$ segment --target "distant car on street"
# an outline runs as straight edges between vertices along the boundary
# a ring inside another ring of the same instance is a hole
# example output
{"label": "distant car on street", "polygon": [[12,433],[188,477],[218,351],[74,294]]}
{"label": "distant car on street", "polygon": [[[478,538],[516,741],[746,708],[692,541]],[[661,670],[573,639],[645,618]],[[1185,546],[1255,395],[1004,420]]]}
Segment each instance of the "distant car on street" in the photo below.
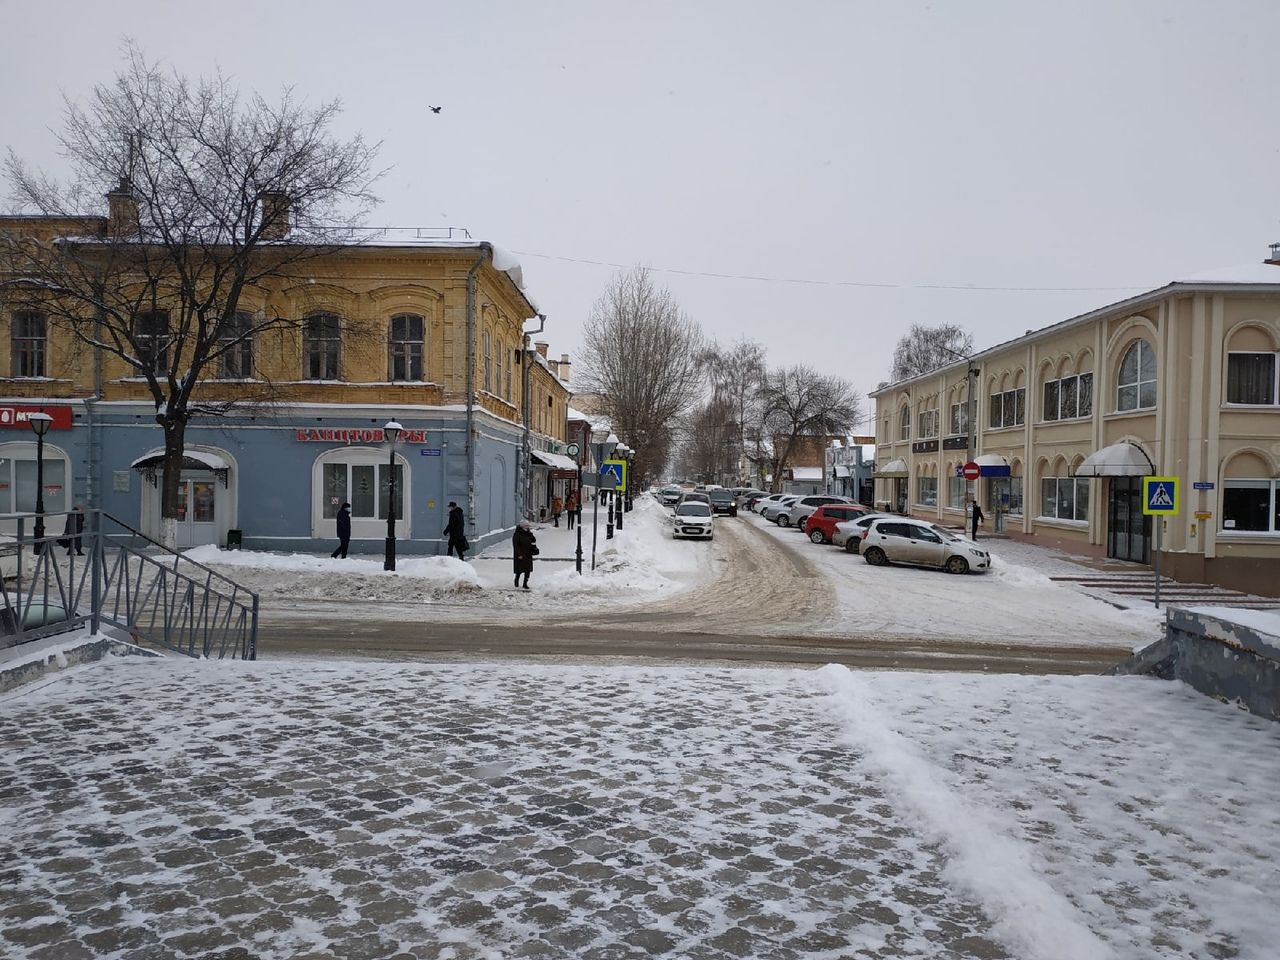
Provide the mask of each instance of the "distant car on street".
{"label": "distant car on street", "polygon": [[708,494],[704,492],[692,491],[682,491],[682,494],[676,504],[677,511],[682,504],[693,502],[697,502],[705,504],[710,508],[710,498]]}
{"label": "distant car on street", "polygon": [[831,543],[835,528],[838,523],[855,519],[872,511],[862,504],[840,503],[838,504],[825,504],[819,507],[805,520],[804,531],[810,541],[816,544]]}
{"label": "distant car on street", "polygon": [[723,513],[736,518],[738,510],[736,500],[731,490],[722,489],[713,489],[708,492],[709,500],[713,513]]}
{"label": "distant car on street", "polygon": [[971,541],[952,535],[944,536],[929,523],[905,518],[880,518],[868,524],[859,550],[868,564],[880,566],[892,562],[938,567],[954,574],[963,574],[972,571],[987,571],[990,567],[990,555]]}
{"label": "distant car on street", "polygon": [[713,517],[709,504],[697,501],[687,501],[677,506],[672,517],[673,529],[673,539],[705,539],[709,540],[713,538]]}
{"label": "distant car on street", "polygon": [[678,502],[683,492],[681,488],[677,486],[672,485],[662,488],[659,495],[661,502],[665,505],[673,505]]}

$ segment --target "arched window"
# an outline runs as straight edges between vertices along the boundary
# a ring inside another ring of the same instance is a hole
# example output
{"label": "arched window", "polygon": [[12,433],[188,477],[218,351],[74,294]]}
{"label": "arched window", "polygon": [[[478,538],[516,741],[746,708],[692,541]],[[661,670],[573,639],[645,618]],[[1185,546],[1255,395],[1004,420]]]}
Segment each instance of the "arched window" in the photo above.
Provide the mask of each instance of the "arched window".
{"label": "arched window", "polygon": [[389,380],[394,381],[423,381],[424,325],[423,317],[413,314],[399,314],[391,318],[389,334]]}
{"label": "arched window", "polygon": [[1222,497],[1222,528],[1224,532],[1258,534],[1280,534],[1280,480],[1276,479],[1272,466],[1258,452],[1246,451],[1235,455],[1223,470]]}
{"label": "arched window", "polygon": [[490,329],[485,329],[483,336],[483,391],[492,393],[492,335]]}
{"label": "arched window", "polygon": [[[37,444],[29,441],[17,441],[0,444],[0,513],[29,513],[35,510],[37,495],[37,476],[40,471],[37,461]],[[46,438],[42,451],[43,469],[43,508],[48,513],[58,513],[69,509],[72,503],[69,488],[72,476],[70,461],[65,452]],[[50,520],[50,530],[61,530],[62,517]]]}
{"label": "arched window", "polygon": [[909,406],[904,403],[900,409],[899,422],[899,440],[905,441],[910,439],[911,435],[911,414]]}
{"label": "arched window", "polygon": [[340,319],[335,313],[316,313],[305,317],[303,331],[304,363],[304,378],[312,380],[338,380],[339,374]]}
{"label": "arched window", "polygon": [[1117,383],[1117,410],[1121,412],[1155,407],[1157,400],[1157,385],[1156,362],[1154,350],[1146,340],[1140,339],[1131,345],[1122,358]]}
{"label": "arched window", "polygon": [[494,391],[495,395],[502,397],[502,388],[504,369],[505,351],[505,346],[499,337],[495,343],[495,368]]}
{"label": "arched window", "polygon": [[[508,355],[508,360],[505,369],[504,396],[509,403],[513,400],[512,390],[513,368],[516,362],[515,358],[518,354],[517,350]],[[504,346],[504,353],[506,349]]]}

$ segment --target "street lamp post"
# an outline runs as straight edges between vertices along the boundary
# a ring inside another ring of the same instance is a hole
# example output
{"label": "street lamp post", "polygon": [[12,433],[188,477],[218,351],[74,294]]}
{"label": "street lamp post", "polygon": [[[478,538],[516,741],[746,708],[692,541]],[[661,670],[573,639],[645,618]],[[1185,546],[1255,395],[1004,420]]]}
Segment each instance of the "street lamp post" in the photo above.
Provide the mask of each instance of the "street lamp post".
{"label": "street lamp post", "polygon": [[385,543],[384,571],[396,571],[396,542],[395,527],[396,515],[395,444],[404,427],[394,420],[385,424],[383,431],[389,446],[388,479],[387,532]]}
{"label": "street lamp post", "polygon": [[[597,484],[593,504],[592,570],[595,570],[595,562],[598,526],[599,500],[601,489],[598,482],[601,475],[600,470],[604,462],[611,456],[619,441],[615,434],[609,432],[605,440],[595,442],[595,438],[603,434],[593,432],[593,453],[597,469]],[[612,528],[610,524],[609,529],[609,536],[612,536]]]}
{"label": "street lamp post", "polygon": [[583,559],[581,512],[582,494],[582,473],[581,452],[577,443],[573,442],[568,445],[567,449],[568,455],[574,458],[576,465],[576,484],[574,492],[577,517],[571,515],[570,522],[575,523],[577,528],[575,559],[575,566],[577,574],[582,575]]}
{"label": "street lamp post", "polygon": [[43,452],[44,438],[52,422],[53,417],[43,412],[29,413],[31,426],[37,438],[37,482],[35,507],[36,517],[34,529],[35,551],[40,554],[43,550],[43,539],[45,535],[44,513]]}

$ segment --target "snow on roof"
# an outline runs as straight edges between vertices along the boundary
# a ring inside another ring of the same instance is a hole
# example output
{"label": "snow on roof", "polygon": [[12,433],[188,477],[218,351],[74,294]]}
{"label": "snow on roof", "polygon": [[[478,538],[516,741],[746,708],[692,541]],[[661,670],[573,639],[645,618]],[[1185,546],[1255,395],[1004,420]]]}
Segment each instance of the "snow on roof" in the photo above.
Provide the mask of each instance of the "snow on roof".
{"label": "snow on roof", "polygon": [[1269,262],[1255,263],[1257,262],[1220,268],[1204,272],[1173,281],[1174,283],[1194,285],[1223,283],[1252,285],[1261,284],[1280,284],[1280,265]]}

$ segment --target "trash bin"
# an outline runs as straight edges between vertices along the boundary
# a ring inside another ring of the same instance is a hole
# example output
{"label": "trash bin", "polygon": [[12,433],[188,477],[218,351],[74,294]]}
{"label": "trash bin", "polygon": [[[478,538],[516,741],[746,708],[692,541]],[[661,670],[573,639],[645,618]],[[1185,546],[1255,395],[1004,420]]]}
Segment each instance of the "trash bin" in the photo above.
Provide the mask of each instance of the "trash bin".
{"label": "trash bin", "polygon": [[242,545],[242,531],[239,529],[232,529],[227,532],[226,549],[240,549]]}

